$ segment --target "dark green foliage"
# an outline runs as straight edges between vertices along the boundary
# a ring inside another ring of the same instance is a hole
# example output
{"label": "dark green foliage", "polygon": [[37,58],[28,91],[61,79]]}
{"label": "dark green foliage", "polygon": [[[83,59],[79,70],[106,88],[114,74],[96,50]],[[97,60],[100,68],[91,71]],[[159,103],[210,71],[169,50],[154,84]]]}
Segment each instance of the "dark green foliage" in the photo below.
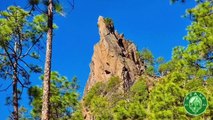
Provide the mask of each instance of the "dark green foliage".
{"label": "dark green foliage", "polygon": [[29,111],[24,107],[22,105],[19,109],[19,120],[35,120],[29,115]]}
{"label": "dark green foliage", "polygon": [[107,26],[113,26],[114,24],[112,19],[110,18],[104,18],[104,21]]}
{"label": "dark green foliage", "polygon": [[154,76],[155,75],[155,71],[154,64],[155,63],[153,54],[152,53],[150,50],[145,48],[146,49],[144,49],[140,52],[137,53],[137,57],[138,55],[139,57],[144,63],[146,67],[145,72],[147,75]]}
{"label": "dark green foliage", "polygon": [[[50,117],[52,120],[63,119],[69,119],[72,117],[72,113],[75,112],[74,116],[80,118],[81,113],[79,112],[80,108],[80,103],[78,102],[79,98],[79,95],[76,90],[78,89],[77,80],[78,79],[74,77],[70,82],[65,76],[61,76],[56,72],[52,72],[51,77],[51,86],[50,111]],[[37,86],[34,86],[30,88],[28,92],[31,100],[31,102],[30,102],[33,107],[32,111],[31,112],[32,117],[36,119],[40,119],[42,103],[42,88]],[[40,78],[43,79],[43,76]]]}
{"label": "dark green foliage", "polygon": [[[22,83],[19,83],[23,85],[21,86],[27,86],[29,83],[29,79],[31,71],[32,72],[38,73],[42,71],[40,67],[37,65],[29,63],[25,60],[30,57],[29,56],[35,59],[39,59],[39,53],[32,48],[36,46],[40,49],[43,49],[40,47],[42,47],[40,43],[42,37],[45,32],[46,21],[45,20],[42,16],[43,15],[38,15],[33,18],[33,20],[31,20],[30,16],[27,11],[25,11],[19,7],[11,6],[5,11],[1,11],[0,14],[1,18],[0,19],[1,28],[0,26],[0,64],[1,62],[0,69],[0,77],[7,79],[12,78],[12,74],[9,71],[15,67],[11,64],[17,63],[18,65],[18,69],[20,77],[19,78],[20,80],[23,79]],[[16,48],[15,52],[14,48]]]}
{"label": "dark green foliage", "polygon": [[110,18],[104,18],[104,23],[105,21],[106,26],[109,30],[109,31],[113,33],[114,31],[114,24],[112,19]]}
{"label": "dark green foliage", "polygon": [[162,64],[166,62],[165,61],[163,57],[159,57],[159,59],[158,57],[156,61],[158,64]]}
{"label": "dark green foliage", "polygon": [[[30,5],[31,7],[31,12],[33,11],[37,11],[41,12],[42,10],[42,13],[48,12],[47,11],[46,7],[50,4],[48,2],[50,1],[46,0],[28,0],[29,7]],[[56,12],[56,13],[61,15],[64,16],[64,9],[61,3],[61,1],[57,0],[53,0],[53,7],[54,11],[52,12]],[[43,8],[45,9],[42,9]]]}
{"label": "dark green foliage", "polygon": [[[38,56],[39,50],[38,49],[42,49],[41,40],[45,32],[46,23],[45,18],[41,17],[40,15],[36,15],[32,17],[28,12],[17,6],[10,6],[5,10],[0,12],[0,69],[0,78],[7,80],[10,80],[11,84],[7,87],[3,91],[7,90],[12,85],[12,91],[13,97],[7,97],[7,102],[13,103],[13,107],[14,109],[13,113],[10,117],[17,120],[19,118],[18,109],[19,105],[18,102],[21,98],[23,88],[27,88],[30,84],[30,77],[31,73],[39,73],[43,70],[37,65],[35,60],[39,59],[39,54]],[[36,21],[39,17],[41,21]],[[30,57],[35,59],[29,59]],[[37,49],[33,49],[36,47]]]}
{"label": "dark green foliage", "polygon": [[140,58],[147,64],[153,65],[152,64],[154,63],[154,57],[151,51],[150,50],[145,48],[145,49],[142,50],[140,54]]}

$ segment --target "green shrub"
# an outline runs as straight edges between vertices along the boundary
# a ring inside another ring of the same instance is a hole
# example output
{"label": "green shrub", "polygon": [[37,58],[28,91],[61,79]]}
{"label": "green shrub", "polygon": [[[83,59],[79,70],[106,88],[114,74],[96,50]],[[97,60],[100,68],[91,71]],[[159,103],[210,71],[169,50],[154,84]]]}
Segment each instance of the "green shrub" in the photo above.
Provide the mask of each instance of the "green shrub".
{"label": "green shrub", "polygon": [[105,18],[104,21],[107,26],[113,26],[114,24],[112,19],[110,18]]}
{"label": "green shrub", "polygon": [[117,88],[115,87],[120,85],[120,81],[119,77],[113,77],[115,76],[111,77],[107,83],[106,91],[110,91],[114,89],[115,88]]}
{"label": "green shrub", "polygon": [[105,86],[104,83],[100,82],[99,82],[95,84],[90,90],[84,98],[84,104],[87,106],[89,106],[91,102],[91,100],[92,100],[94,96],[98,96],[102,93],[103,89],[103,86]]}

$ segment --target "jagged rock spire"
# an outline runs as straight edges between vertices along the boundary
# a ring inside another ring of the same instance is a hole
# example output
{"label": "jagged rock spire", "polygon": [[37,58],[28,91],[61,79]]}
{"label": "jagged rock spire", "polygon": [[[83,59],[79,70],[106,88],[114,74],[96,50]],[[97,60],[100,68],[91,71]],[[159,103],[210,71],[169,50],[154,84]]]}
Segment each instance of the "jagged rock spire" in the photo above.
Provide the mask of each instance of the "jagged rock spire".
{"label": "jagged rock spire", "polygon": [[[135,45],[131,42],[127,40],[124,38],[124,34],[118,34],[118,32],[114,30],[114,26],[112,21],[110,21],[110,19],[103,18],[101,15],[98,19],[98,24],[100,37],[100,41],[96,44],[94,48],[94,52],[90,66],[90,73],[88,81],[85,90],[85,94],[95,83],[99,82],[103,82],[107,81],[110,77],[114,76],[118,76],[123,82],[121,87],[122,87],[124,91],[129,88],[133,82],[137,79],[137,77],[141,75],[144,70],[144,68],[143,63],[142,63],[137,55],[137,49]],[[111,23],[109,27],[109,22],[112,22],[112,25]]]}
{"label": "jagged rock spire", "polygon": [[[100,16],[98,19],[98,24],[100,37],[100,41],[94,46],[94,52],[92,58],[92,60],[90,66],[90,72],[89,79],[88,79],[84,93],[85,96],[87,93],[92,87],[95,83],[100,82],[104,82],[108,81],[110,77],[115,76],[119,77],[122,82],[120,84],[120,90],[124,92],[128,90],[133,83],[138,79],[138,77],[142,75],[145,69],[144,65],[137,54],[137,49],[135,45],[131,42],[127,40],[124,38],[124,34],[120,34],[116,31],[114,29],[114,25],[112,20],[111,19],[107,19]],[[87,108],[83,106],[83,110],[84,118],[86,120],[93,120],[93,118],[90,113],[90,112]]]}

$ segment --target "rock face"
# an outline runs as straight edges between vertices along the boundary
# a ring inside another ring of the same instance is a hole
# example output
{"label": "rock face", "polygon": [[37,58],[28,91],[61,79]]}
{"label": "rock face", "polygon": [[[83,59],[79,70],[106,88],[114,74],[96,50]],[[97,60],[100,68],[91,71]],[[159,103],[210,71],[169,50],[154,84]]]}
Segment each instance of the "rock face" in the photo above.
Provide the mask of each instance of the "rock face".
{"label": "rock face", "polygon": [[101,16],[98,19],[98,24],[100,37],[100,41],[96,44],[94,48],[94,52],[90,66],[90,74],[85,90],[85,95],[95,83],[100,82],[106,82],[110,77],[114,76],[118,76],[123,82],[122,86],[124,91],[126,91],[143,72],[145,68],[142,62],[137,55],[137,49],[135,45],[131,42],[125,39],[123,34],[119,34],[114,30],[114,26],[112,21],[110,19],[106,19]]}
{"label": "rock face", "polygon": [[[89,79],[88,79],[84,93],[85,96],[89,90],[90,90],[95,83],[100,82],[104,82],[108,81],[110,77],[114,76],[119,77],[122,81],[120,87],[123,92],[127,91],[135,81],[138,77],[142,75],[145,69],[145,67],[143,63],[139,58],[137,54],[137,49],[135,45],[131,42],[125,39],[123,34],[119,34],[114,30],[114,26],[112,20],[100,16],[98,19],[98,24],[100,37],[100,41],[94,46],[94,52],[90,66],[90,72]],[[84,117],[85,120],[93,120],[89,110],[87,108],[83,107],[83,111]]]}

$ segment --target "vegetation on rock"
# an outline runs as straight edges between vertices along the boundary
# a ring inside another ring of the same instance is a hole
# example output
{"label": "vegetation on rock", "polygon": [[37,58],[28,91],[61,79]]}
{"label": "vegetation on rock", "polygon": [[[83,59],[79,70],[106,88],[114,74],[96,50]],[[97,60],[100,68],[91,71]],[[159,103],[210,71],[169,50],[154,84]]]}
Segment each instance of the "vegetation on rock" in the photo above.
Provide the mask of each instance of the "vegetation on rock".
{"label": "vegetation on rock", "polygon": [[[87,101],[85,105],[91,112],[91,116],[98,120],[98,119],[107,120],[111,119],[122,120],[130,119],[133,120],[150,119],[154,120],[161,119],[179,119],[184,120],[191,119],[195,120],[206,119],[213,119],[213,60],[213,46],[213,16],[212,12],[213,8],[213,2],[208,0],[204,2],[199,2],[197,6],[194,8],[187,10],[187,16],[189,16],[192,21],[191,25],[187,27],[188,33],[184,38],[189,42],[187,47],[178,46],[173,49],[172,59],[168,62],[164,62],[163,58],[159,58],[156,62],[160,63],[158,70],[160,74],[161,78],[158,82],[156,81],[154,86],[151,91],[148,91],[148,87],[146,81],[147,77],[143,77],[138,80],[132,85],[127,93],[123,93],[118,90],[111,92],[106,90],[104,86],[108,86],[108,83],[97,83],[90,91],[85,97],[85,101]],[[208,107],[205,113],[199,116],[192,116],[186,113],[183,104],[184,98],[186,94],[193,91],[199,91],[205,94],[207,98],[208,102]],[[147,75],[154,75],[154,58],[150,51],[146,49],[137,54],[144,62],[147,67],[146,69]],[[109,100],[113,98],[113,102]]]}

